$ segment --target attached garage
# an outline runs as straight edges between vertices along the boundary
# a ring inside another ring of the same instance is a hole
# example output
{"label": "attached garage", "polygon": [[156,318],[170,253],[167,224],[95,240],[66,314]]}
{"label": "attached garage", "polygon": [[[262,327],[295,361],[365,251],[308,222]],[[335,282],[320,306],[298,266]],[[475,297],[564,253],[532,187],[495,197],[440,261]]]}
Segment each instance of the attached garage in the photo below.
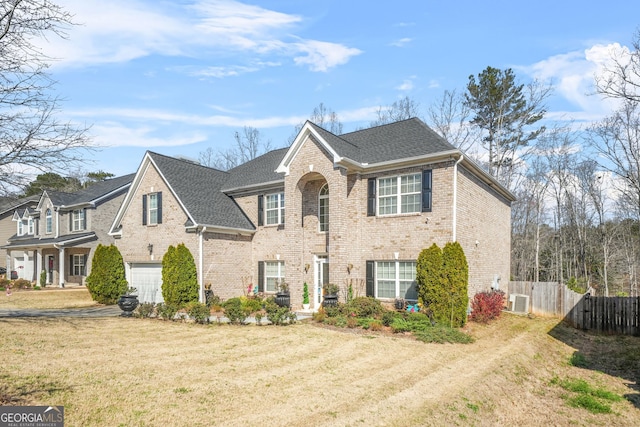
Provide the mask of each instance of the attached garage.
{"label": "attached garage", "polygon": [[162,267],[161,263],[131,263],[129,271],[129,286],[133,287],[137,289],[138,298],[140,302],[147,302],[158,303],[163,302],[162,291],[161,287],[162,283]]}

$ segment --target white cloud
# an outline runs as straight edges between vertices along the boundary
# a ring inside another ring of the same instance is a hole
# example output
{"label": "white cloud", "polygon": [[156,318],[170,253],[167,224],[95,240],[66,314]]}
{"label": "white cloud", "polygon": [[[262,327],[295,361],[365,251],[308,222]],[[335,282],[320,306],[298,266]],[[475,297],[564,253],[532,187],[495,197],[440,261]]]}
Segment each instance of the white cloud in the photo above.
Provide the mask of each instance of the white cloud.
{"label": "white cloud", "polygon": [[411,42],[413,40],[410,38],[401,38],[390,43],[391,46],[402,47],[407,44]]}
{"label": "white cloud", "polygon": [[347,63],[352,56],[358,55],[363,52],[355,48],[350,48],[339,44],[310,40],[307,40],[294,44],[300,52],[306,53],[306,56],[298,56],[294,58],[295,63],[299,65],[308,65],[312,71],[326,71],[330,68]]}
{"label": "white cloud", "polygon": [[556,93],[580,110],[579,112],[566,112],[568,118],[579,120],[598,120],[610,113],[615,106],[615,101],[603,98],[595,92],[595,75],[601,75],[607,66],[611,64],[612,53],[625,49],[615,43],[606,45],[596,44],[587,49],[553,56],[527,67],[520,67],[532,77],[545,81],[551,81],[554,86]]}
{"label": "white cloud", "polygon": [[92,127],[91,132],[94,144],[100,147],[158,147],[181,146],[199,142],[206,141],[207,137],[204,133],[196,132],[189,134],[180,133],[176,135],[163,134],[162,138],[155,135],[158,129],[148,126],[130,126],[117,122],[104,122],[96,124]]}
{"label": "white cloud", "polygon": [[304,21],[301,16],[282,13],[230,0],[200,0],[188,6],[172,3],[135,0],[112,0],[105,2],[86,0],[59,0],[59,4],[75,15],[74,21],[80,24],[69,29],[69,38],[65,40],[53,37],[42,47],[45,52],[57,60],[53,67],[81,67],[96,64],[124,62],[151,55],[178,56],[205,58],[212,52],[222,51],[238,55],[250,54],[252,59],[257,55],[272,55],[293,57],[296,64],[309,66],[312,71],[324,71],[347,62],[353,56],[359,54],[360,50],[337,43],[315,40],[302,40],[291,33]]}

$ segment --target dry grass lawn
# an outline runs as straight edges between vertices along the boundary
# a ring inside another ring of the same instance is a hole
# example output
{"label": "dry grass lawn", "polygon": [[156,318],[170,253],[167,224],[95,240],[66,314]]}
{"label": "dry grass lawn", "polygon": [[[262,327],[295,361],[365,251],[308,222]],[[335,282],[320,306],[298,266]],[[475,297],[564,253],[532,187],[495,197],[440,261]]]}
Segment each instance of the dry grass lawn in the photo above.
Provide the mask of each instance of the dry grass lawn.
{"label": "dry grass lawn", "polygon": [[0,309],[24,309],[28,308],[49,309],[91,307],[100,305],[91,299],[89,292],[85,287],[78,287],[76,288],[47,288],[40,290],[13,290],[11,296],[7,296],[6,291],[0,292]]}
{"label": "dry grass lawn", "polygon": [[[201,325],[126,318],[82,319],[0,319],[0,404],[64,405],[67,426],[417,426],[567,425],[640,426],[640,397],[638,390],[640,355],[640,338],[593,336],[557,325],[557,320],[507,315],[487,326],[471,324],[467,331],[477,339],[473,344],[425,344],[404,336],[390,336],[331,329],[300,323],[288,327],[260,326]],[[595,388],[602,388],[626,398],[609,403],[612,413],[597,414],[567,405],[572,393],[553,383],[553,379],[584,379]],[[587,368],[572,366],[568,361],[576,351]]]}

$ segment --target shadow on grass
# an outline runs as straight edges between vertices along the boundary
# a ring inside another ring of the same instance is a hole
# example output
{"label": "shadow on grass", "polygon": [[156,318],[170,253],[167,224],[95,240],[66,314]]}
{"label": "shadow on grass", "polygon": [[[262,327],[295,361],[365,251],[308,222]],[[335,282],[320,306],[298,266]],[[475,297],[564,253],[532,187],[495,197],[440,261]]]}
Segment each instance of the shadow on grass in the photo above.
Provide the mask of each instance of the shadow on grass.
{"label": "shadow on grass", "polygon": [[6,374],[0,374],[0,405],[5,406],[22,406],[30,403],[34,401],[45,401],[50,396],[58,392],[71,390],[71,387],[62,385],[48,381],[40,376],[26,377],[16,377]]}
{"label": "shadow on grass", "polygon": [[640,338],[627,335],[614,335],[600,334],[577,329],[562,321],[549,331],[550,336],[576,349],[569,361],[572,365],[581,368],[602,372],[609,375],[618,377],[628,381],[627,386],[631,391],[623,396],[636,407],[640,410]]}

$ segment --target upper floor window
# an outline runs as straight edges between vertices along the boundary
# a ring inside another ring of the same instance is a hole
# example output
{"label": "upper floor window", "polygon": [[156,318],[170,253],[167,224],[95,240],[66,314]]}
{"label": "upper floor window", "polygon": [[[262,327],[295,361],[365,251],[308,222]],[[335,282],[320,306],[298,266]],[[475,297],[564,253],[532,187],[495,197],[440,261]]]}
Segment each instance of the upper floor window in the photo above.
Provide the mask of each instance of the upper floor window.
{"label": "upper floor window", "polygon": [[381,215],[389,215],[422,212],[430,212],[432,203],[432,170],[424,170],[423,172],[388,177],[374,178],[368,179],[368,216]]}
{"label": "upper floor window", "polygon": [[24,221],[22,220],[18,220],[17,223],[17,234],[18,236],[22,236],[24,233]]}
{"label": "upper floor window", "polygon": [[156,192],[143,195],[142,200],[142,208],[143,212],[142,217],[142,221],[143,225],[153,225],[162,223],[162,192]]}
{"label": "upper floor window", "polygon": [[48,208],[45,213],[45,233],[49,234],[52,233],[52,212],[50,208]]}
{"label": "upper floor window", "polygon": [[266,202],[265,211],[265,221],[266,225],[284,224],[284,215],[285,211],[284,202],[284,192],[278,193],[265,195]]}
{"label": "upper floor window", "polygon": [[319,232],[327,232],[329,228],[329,191],[328,184],[324,184],[319,193],[318,213],[319,227]]}
{"label": "upper floor window", "polygon": [[79,210],[74,210],[72,213],[72,231],[76,231],[85,230],[86,228],[86,211],[83,209],[77,209]]}
{"label": "upper floor window", "polygon": [[35,234],[34,233],[34,222],[33,218],[29,217],[27,222],[27,226],[28,230],[27,233],[31,235]]}

